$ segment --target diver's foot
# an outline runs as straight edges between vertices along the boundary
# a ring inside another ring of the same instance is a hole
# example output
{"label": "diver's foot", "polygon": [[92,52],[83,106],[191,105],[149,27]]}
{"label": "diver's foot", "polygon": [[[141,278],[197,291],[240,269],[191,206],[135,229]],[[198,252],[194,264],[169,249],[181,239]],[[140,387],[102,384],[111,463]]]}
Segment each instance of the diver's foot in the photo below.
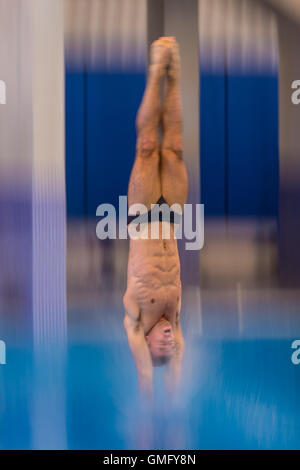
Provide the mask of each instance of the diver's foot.
{"label": "diver's foot", "polygon": [[167,78],[174,81],[179,79],[180,71],[180,61],[179,46],[175,38],[176,37],[167,38],[169,39],[169,46],[171,53],[171,59],[168,67],[167,68]]}
{"label": "diver's foot", "polygon": [[150,53],[150,71],[156,73],[161,77],[166,74],[170,64],[171,58],[171,43],[168,37],[161,37],[152,43]]}

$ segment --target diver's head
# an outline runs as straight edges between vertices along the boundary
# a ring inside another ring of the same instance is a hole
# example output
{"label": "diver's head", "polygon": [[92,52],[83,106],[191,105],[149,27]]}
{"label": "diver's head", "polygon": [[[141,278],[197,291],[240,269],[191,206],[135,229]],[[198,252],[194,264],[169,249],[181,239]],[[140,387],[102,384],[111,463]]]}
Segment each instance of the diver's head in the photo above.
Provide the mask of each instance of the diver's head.
{"label": "diver's head", "polygon": [[174,336],[171,323],[166,319],[163,316],[152,328],[149,333],[146,337],[147,341],[150,351],[152,359],[153,366],[157,366],[164,365],[169,361],[172,356],[174,352],[175,345]]}

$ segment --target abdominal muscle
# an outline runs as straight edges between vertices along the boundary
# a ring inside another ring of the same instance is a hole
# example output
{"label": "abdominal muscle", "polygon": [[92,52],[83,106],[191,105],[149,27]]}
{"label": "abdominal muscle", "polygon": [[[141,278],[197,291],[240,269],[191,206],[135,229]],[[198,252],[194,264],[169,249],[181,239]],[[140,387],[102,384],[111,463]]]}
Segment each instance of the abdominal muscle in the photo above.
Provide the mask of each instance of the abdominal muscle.
{"label": "abdominal muscle", "polygon": [[146,335],[160,318],[164,317],[174,324],[178,310],[181,295],[180,266],[176,239],[162,239],[161,237],[158,239],[142,239],[130,240],[130,248],[128,266],[128,274],[127,295],[130,295],[138,304],[145,333]]}

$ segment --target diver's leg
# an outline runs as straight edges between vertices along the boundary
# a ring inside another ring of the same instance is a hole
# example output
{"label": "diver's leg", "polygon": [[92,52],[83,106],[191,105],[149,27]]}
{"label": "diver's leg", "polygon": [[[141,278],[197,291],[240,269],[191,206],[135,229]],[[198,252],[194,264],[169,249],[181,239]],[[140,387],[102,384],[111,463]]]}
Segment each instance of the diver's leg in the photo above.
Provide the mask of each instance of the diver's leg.
{"label": "diver's leg", "polygon": [[130,178],[128,193],[128,204],[141,203],[151,210],[151,205],[157,202],[161,195],[160,166],[159,141],[158,130],[161,115],[160,102],[160,85],[161,79],[165,76],[170,54],[164,43],[164,39],[160,38],[151,45],[151,62],[148,75],[147,84],[141,105],[138,112],[136,124],[137,130],[137,136],[136,157]]}
{"label": "diver's leg", "polygon": [[183,206],[186,202],[188,187],[188,181],[186,168],[182,156],[182,114],[179,84],[180,62],[178,47],[174,37],[169,39],[172,44],[170,65],[167,71],[165,96],[163,106],[163,133],[161,151],[161,176],[162,194],[168,204],[171,205],[177,203]]}

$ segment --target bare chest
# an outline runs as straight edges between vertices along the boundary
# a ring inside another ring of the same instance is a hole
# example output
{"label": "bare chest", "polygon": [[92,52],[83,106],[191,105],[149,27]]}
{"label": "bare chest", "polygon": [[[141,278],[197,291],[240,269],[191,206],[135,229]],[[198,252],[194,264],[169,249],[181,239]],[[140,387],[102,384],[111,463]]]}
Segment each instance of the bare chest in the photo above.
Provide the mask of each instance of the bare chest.
{"label": "bare chest", "polygon": [[130,254],[128,268],[128,287],[139,305],[142,320],[146,334],[162,316],[168,319],[171,323],[175,322],[176,317],[179,309],[181,293],[180,270],[179,260],[177,248],[171,245],[166,247],[158,243],[150,248],[148,245],[133,247]]}

